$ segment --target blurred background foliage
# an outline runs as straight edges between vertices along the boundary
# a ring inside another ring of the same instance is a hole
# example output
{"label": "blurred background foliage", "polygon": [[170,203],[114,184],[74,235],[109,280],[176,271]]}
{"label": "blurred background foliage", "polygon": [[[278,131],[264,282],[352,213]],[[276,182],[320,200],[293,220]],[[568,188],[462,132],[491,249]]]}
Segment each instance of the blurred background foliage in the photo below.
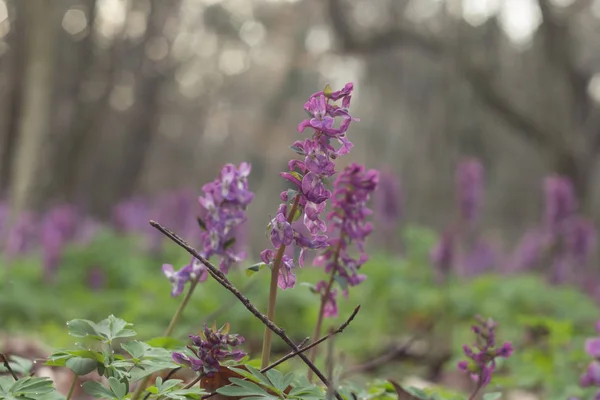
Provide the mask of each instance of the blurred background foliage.
{"label": "blurred background foliage", "polygon": [[[343,301],[341,320],[359,303],[363,309],[349,330],[334,341],[350,379],[417,374],[434,382],[460,381],[452,372],[462,344],[470,342],[469,324],[474,313],[492,317],[500,323],[502,337],[514,341],[518,351],[502,367],[501,385],[525,388],[552,399],[578,394],[577,381],[588,359],[583,350],[583,340],[594,333],[600,282],[595,228],[600,221],[598,162],[600,147],[600,0],[5,0],[0,2],[0,227],[2,262],[0,273],[0,326],[6,337],[25,335],[59,347],[70,343],[63,323],[72,318],[102,319],[111,313],[134,323],[143,338],[159,336],[179,301],[169,296],[169,284],[160,271],[162,263],[184,266],[190,259],[148,226],[148,219],[158,220],[193,243],[197,238],[198,194],[225,162],[251,162],[250,185],[256,196],[236,243],[249,251],[249,266],[266,246],[265,227],[285,186],[277,175],[293,155],[287,147],[300,137],[295,128],[303,117],[302,103],[328,82],[336,89],[350,80],[356,84],[351,113],[361,119],[348,133],[356,146],[348,159],[382,170],[382,182],[373,202],[375,229],[369,244],[371,259],[364,268],[369,278]],[[259,352],[262,327],[230,296],[211,281],[203,283],[176,334],[180,339],[209,321],[228,322],[246,337],[252,355]],[[300,341],[312,330],[318,299],[305,285],[281,294],[277,320]],[[231,277],[258,306],[265,307],[267,273],[246,277],[241,267]],[[477,219],[465,229],[461,192],[476,191]],[[299,281],[316,283],[321,273],[310,265],[300,272]],[[557,231],[548,223],[558,208],[569,229]],[[371,362],[387,354],[395,356],[380,364]],[[460,168],[475,164],[475,175]]]}

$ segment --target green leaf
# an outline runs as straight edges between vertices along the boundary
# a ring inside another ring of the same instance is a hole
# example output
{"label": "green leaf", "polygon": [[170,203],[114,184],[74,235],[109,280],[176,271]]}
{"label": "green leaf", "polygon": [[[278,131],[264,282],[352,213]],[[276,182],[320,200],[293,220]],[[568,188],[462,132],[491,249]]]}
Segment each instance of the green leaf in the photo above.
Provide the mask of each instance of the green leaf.
{"label": "green leaf", "polygon": [[287,388],[282,386],[284,381],[282,373],[276,370],[277,369],[272,369],[268,371],[267,370],[266,374],[270,381],[276,389],[277,389],[282,392]]}
{"label": "green leaf", "polygon": [[295,374],[293,372],[289,372],[284,376],[282,385],[284,388],[284,390],[288,388],[287,387],[291,385],[295,378]]}
{"label": "green leaf", "polygon": [[33,362],[26,358],[20,357],[15,355],[11,355],[9,363],[14,372],[25,375],[28,374],[33,366]]}
{"label": "green leaf", "polygon": [[230,382],[233,384],[217,389],[217,393],[222,394],[228,396],[244,396],[253,395],[264,396],[268,396],[268,393],[262,388],[255,383],[237,378],[230,378]]}
{"label": "green leaf", "polygon": [[37,395],[45,394],[54,391],[53,382],[49,378],[31,377],[27,377],[20,379],[13,383],[9,390],[10,393],[15,396],[23,396],[27,397]]}
{"label": "green leaf", "polygon": [[[301,148],[296,146],[290,146],[291,149],[296,153],[300,155],[306,155],[305,151]],[[292,197],[287,197],[290,198]]]}
{"label": "green leaf", "polygon": [[77,375],[82,376],[87,374],[95,370],[98,365],[98,361],[87,358],[79,357],[74,357],[66,360],[66,366],[70,369]]}
{"label": "green leaf", "polygon": [[112,391],[105,387],[97,381],[88,381],[84,382],[82,386],[84,391],[94,397],[104,399],[116,399],[116,398]]}
{"label": "green leaf", "polygon": [[130,342],[122,343],[120,347],[124,350],[134,358],[138,359],[141,358],[150,347],[149,345],[145,343],[140,341],[135,340]]}
{"label": "green leaf", "polygon": [[246,365],[246,367],[250,373],[252,377],[254,377],[253,381],[256,381],[267,387],[271,387],[271,383],[269,379],[258,369],[249,365]]}
{"label": "green leaf", "polygon": [[484,393],[483,400],[494,400],[499,399],[502,395],[502,393],[500,392],[494,392],[485,394]]}
{"label": "green leaf", "polygon": [[77,319],[67,322],[69,334],[76,337],[84,337],[91,336],[101,338],[101,334],[97,331],[95,323],[91,321],[82,319]]}
{"label": "green leaf", "polygon": [[112,377],[108,379],[109,385],[112,391],[116,396],[117,397],[121,399],[122,398],[127,394],[127,385],[116,378]]}
{"label": "green leaf", "polygon": [[257,272],[266,267],[266,264],[262,262],[260,263],[258,263],[246,268],[246,276],[250,276]]}
{"label": "green leaf", "polygon": [[203,220],[199,217],[196,218],[198,224],[203,231],[207,231],[207,229],[206,225]]}

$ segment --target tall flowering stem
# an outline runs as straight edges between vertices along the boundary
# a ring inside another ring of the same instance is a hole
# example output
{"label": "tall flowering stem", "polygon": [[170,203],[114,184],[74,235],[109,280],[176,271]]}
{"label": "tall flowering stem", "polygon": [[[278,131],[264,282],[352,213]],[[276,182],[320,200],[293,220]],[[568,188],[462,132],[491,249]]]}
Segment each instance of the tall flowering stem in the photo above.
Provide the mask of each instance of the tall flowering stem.
{"label": "tall flowering stem", "polygon": [[[334,192],[332,201],[333,209],[328,216],[328,220],[339,233],[337,237],[328,238],[329,247],[319,256],[315,259],[314,264],[325,268],[325,272],[329,274],[328,282],[320,281],[315,289],[321,296],[321,300],[317,322],[313,335],[313,340],[317,339],[321,333],[324,317],[336,317],[338,313],[336,297],[338,292],[333,287],[334,282],[338,282],[347,297],[348,288],[359,284],[367,278],[358,272],[360,268],[368,259],[364,246],[366,238],[372,231],[372,226],[365,218],[373,212],[365,206],[376,188],[379,180],[379,172],[375,170],[367,170],[361,165],[353,163],[343,170],[334,183]],[[352,257],[349,253],[350,244],[355,245],[359,252],[358,258]],[[314,361],[316,354],[316,347],[311,350],[310,360]],[[312,371],[308,372],[308,378],[312,379]]]}
{"label": "tall flowering stem", "polygon": [[[304,159],[291,159],[288,164],[288,171],[279,174],[293,185],[293,188],[280,193],[281,203],[275,216],[269,224],[270,236],[272,247],[263,251],[260,256],[264,264],[270,267],[272,272],[267,316],[271,321],[274,317],[278,287],[284,290],[295,286],[296,279],[293,269],[296,263],[303,267],[306,251],[327,247],[327,224],[320,218],[332,193],[325,186],[327,180],[335,174],[335,159],[350,152],[353,146],[346,135],[351,122],[356,119],[350,116],[349,109],[353,84],[348,82],[340,91],[332,91],[328,84],[324,90],[312,95],[303,107],[310,117],[299,124],[298,131],[303,132],[308,129],[312,130],[312,136],[304,140],[296,141],[291,148]],[[266,367],[269,363],[271,344],[271,331],[266,329],[263,343],[262,360],[262,368]],[[309,232],[308,236],[295,229],[291,224],[302,217],[305,226]],[[285,254],[285,248],[293,245],[300,250],[297,261]],[[337,148],[332,145],[333,140],[340,144]],[[342,120],[336,128],[336,118]],[[334,104],[340,99],[341,105]]]}

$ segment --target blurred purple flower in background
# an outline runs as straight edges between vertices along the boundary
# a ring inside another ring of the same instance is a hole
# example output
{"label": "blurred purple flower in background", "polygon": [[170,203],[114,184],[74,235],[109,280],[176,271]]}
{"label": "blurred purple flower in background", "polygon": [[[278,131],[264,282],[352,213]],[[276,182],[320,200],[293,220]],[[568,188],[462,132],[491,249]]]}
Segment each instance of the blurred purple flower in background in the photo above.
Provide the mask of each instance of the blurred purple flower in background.
{"label": "blurred purple flower in background", "polygon": [[140,197],[135,197],[121,202],[114,207],[112,215],[112,224],[116,231],[122,233],[126,234],[146,232],[150,232],[150,228],[148,223],[150,219],[150,207],[148,201]]}
{"label": "blurred purple flower in background", "polygon": [[100,266],[93,266],[88,273],[88,286],[94,291],[98,291],[105,287],[106,281],[106,277],[104,272]]}
{"label": "blurred purple flower in background", "polygon": [[546,202],[545,211],[545,225],[548,230],[554,232],[561,228],[564,222],[575,213],[577,203],[572,183],[568,178],[556,175],[548,177],[544,180],[545,202]]}
{"label": "blurred purple flower in background", "polygon": [[382,171],[380,174],[378,188],[374,195],[374,212],[376,220],[377,228],[389,252],[402,252],[402,247],[401,236],[398,230],[402,222],[405,203],[404,194],[398,177],[390,171]]}
{"label": "blurred purple flower in background", "polygon": [[461,162],[457,168],[456,179],[458,201],[460,213],[462,220],[468,223],[474,223],[479,215],[483,199],[484,181],[484,171],[483,166],[479,160],[473,159],[468,159]]}
{"label": "blurred purple flower in background", "polygon": [[9,228],[8,236],[5,251],[6,255],[9,260],[17,256],[24,255],[34,248],[34,246],[38,243],[39,237],[38,229],[39,225],[37,217],[33,212],[24,212],[16,218],[16,221],[13,226]]}
{"label": "blurred purple flower in background", "polygon": [[488,272],[494,268],[494,266],[498,264],[500,253],[490,242],[478,237],[475,242],[468,251],[462,258],[461,263],[463,266],[463,272],[468,276],[476,275]]}
{"label": "blurred purple flower in background", "polygon": [[381,171],[379,177],[379,182],[378,187],[374,195],[374,205],[375,215],[377,219],[378,225],[382,230],[389,232],[393,231],[398,225],[403,216],[405,199],[403,191],[398,177],[390,171]]}

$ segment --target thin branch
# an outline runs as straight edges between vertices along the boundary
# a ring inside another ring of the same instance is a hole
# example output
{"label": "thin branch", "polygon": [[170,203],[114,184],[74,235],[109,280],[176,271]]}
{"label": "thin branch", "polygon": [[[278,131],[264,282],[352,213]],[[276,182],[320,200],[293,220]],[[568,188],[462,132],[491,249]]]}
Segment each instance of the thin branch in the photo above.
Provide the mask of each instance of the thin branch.
{"label": "thin branch", "polygon": [[8,359],[4,353],[0,353],[0,359],[3,363],[5,367],[9,372],[12,376],[15,381],[19,379],[18,378],[17,376],[10,366]]}
{"label": "thin branch", "polygon": [[[267,372],[291,358],[303,353],[320,344],[337,334],[342,333],[348,325],[352,322],[359,311],[361,306],[357,306],[353,311],[346,321],[335,330],[319,339],[307,346],[303,347],[310,338],[307,338],[301,342],[298,346],[299,349],[291,352],[286,355],[268,366],[260,370],[261,373]],[[202,399],[207,399],[217,394],[217,392],[213,392],[208,395],[202,397]]]}
{"label": "thin branch", "polygon": [[[205,258],[201,256],[198,252],[177,235],[154,221],[150,221],[150,225],[157,229],[205,265],[210,275],[220,284],[238,298],[243,305],[258,319],[267,327],[278,336],[294,351],[299,352],[298,355],[306,364],[319,378],[325,386],[329,385],[328,379],[323,374],[306,356],[298,351],[300,350],[285,332],[284,330],[271,321],[254,306],[247,297],[246,297],[229,281],[223,273]],[[339,400],[344,400],[336,390],[333,395]]]}

